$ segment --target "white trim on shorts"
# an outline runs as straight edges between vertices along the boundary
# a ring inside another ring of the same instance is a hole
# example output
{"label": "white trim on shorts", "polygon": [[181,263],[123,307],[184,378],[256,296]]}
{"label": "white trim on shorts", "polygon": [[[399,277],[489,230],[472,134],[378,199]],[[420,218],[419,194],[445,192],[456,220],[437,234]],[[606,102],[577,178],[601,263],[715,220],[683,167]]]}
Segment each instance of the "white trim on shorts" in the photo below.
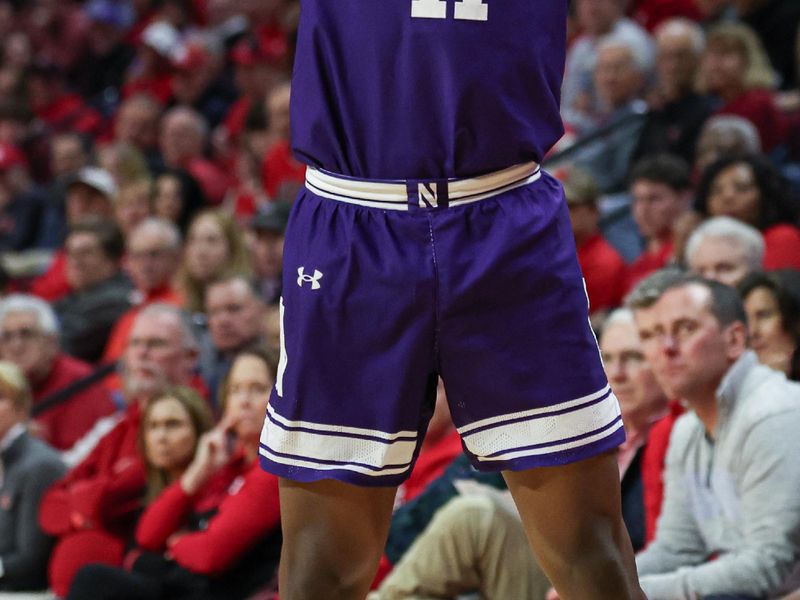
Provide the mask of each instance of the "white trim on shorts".
{"label": "white trim on shorts", "polygon": [[[387,182],[355,179],[334,174],[308,166],[306,173],[306,188],[316,195],[356,205],[402,211],[409,211],[409,200],[408,183],[404,181]],[[447,180],[448,206],[458,206],[480,201],[529,184],[538,180],[542,176],[539,163],[531,162],[473,178]],[[417,184],[421,186],[425,184],[421,181]]]}

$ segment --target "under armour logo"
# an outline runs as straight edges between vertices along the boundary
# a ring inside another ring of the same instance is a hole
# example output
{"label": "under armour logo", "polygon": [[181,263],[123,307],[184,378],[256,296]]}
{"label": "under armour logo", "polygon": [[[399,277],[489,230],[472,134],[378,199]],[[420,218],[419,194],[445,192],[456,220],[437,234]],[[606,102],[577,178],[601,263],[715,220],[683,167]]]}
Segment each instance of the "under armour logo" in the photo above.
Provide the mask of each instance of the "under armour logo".
{"label": "under armour logo", "polygon": [[298,275],[297,282],[298,286],[303,287],[304,282],[311,282],[311,289],[314,290],[318,289],[322,286],[318,281],[323,277],[323,273],[315,269],[313,276],[304,274],[304,267],[300,266],[297,271]]}

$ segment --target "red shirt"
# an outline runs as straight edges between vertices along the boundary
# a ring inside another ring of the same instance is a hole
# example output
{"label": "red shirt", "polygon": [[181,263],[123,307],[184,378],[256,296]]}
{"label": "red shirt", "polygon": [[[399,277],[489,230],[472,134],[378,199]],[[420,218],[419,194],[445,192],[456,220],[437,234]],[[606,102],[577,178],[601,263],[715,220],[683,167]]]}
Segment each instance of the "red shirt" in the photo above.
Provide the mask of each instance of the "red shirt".
{"label": "red shirt", "polygon": [[190,160],[185,169],[195,178],[200,185],[208,201],[213,204],[218,205],[222,202],[231,184],[231,180],[228,173],[224,171],[213,162],[201,157]]}
{"label": "red shirt", "polygon": [[270,198],[275,199],[284,183],[296,183],[302,185],[305,180],[306,165],[296,160],[292,155],[289,140],[280,140],[274,144],[266,154],[262,166],[262,180],[263,186]]}
{"label": "red shirt", "polygon": [[[58,450],[68,450],[81,438],[90,431],[98,419],[113,414],[116,409],[108,393],[102,385],[96,383],[73,395],[67,400],[37,416],[34,420],[39,429],[37,435]],[[34,388],[34,405],[51,394],[66,387],[70,384],[89,375],[93,370],[89,364],[61,353],[56,358],[48,376]]]}
{"label": "red shirt", "polygon": [[423,445],[409,478],[399,487],[397,503],[405,503],[411,501],[424,491],[430,482],[438,478],[453,461],[463,450],[460,437],[454,428],[453,430],[431,444],[427,448]]}
{"label": "red shirt", "polygon": [[257,462],[246,465],[240,460],[218,473],[194,496],[187,495],[178,481],[171,485],[147,507],[140,520],[136,535],[137,543],[145,550],[160,552],[167,550],[167,539],[182,530],[192,512],[202,514],[216,507],[216,513],[210,519],[206,529],[184,534],[168,549],[177,563],[191,571],[206,575],[219,575],[226,571],[260,539],[280,526],[280,516],[277,477],[262,470]]}
{"label": "red shirt", "polygon": [[764,152],[769,152],[779,145],[785,142],[785,134],[787,123],[775,104],[773,91],[765,89],[749,89],[730,102],[719,109],[716,114],[726,114],[740,116],[751,122],[759,132]]}
{"label": "red shirt", "polygon": [[30,291],[33,294],[52,303],[67,295],[71,290],[70,286],[66,278],[66,255],[63,249],[55,252],[51,263],[47,271],[38,277],[32,282]]}
{"label": "red shirt", "polygon": [[139,508],[145,483],[145,469],[137,450],[137,442],[141,413],[138,402],[134,401],[114,428],[105,435],[90,454],[44,494],[39,508],[39,520],[43,530],[51,536],[63,536],[73,532],[88,529],[99,529],[126,536],[131,524],[131,518]]}
{"label": "red shirt", "polygon": [[652,273],[665,267],[673,256],[673,242],[671,240],[662,244],[661,248],[656,252],[649,252],[646,250],[627,269],[625,288],[625,294],[629,291],[640,281]]}
{"label": "red shirt", "polygon": [[223,123],[232,141],[237,141],[239,136],[244,128],[246,120],[252,105],[252,99],[246,96],[242,96],[230,107]]}
{"label": "red shirt", "polygon": [[670,413],[654,424],[649,433],[648,441],[643,454],[641,467],[643,486],[643,497],[645,512],[646,540],[648,544],[654,539],[657,520],[660,514],[664,489],[663,474],[671,432],[676,420],[684,411],[683,407],[677,402],[670,402]]}
{"label": "red shirt", "polygon": [[577,255],[586,284],[587,292],[590,302],[591,312],[612,308],[620,305],[623,297],[626,274],[625,263],[617,251],[598,233],[593,235],[577,248]]}
{"label": "red shirt", "polygon": [[783,223],[772,226],[763,232],[765,247],[765,252],[763,264],[765,270],[773,270],[787,268],[800,269],[800,228],[790,224]]}
{"label": "red shirt", "polygon": [[634,19],[650,31],[653,31],[659,24],[668,19],[678,17],[682,17],[697,21],[701,20],[702,16],[695,4],[694,0],[640,0],[635,3],[635,8],[633,14]]}

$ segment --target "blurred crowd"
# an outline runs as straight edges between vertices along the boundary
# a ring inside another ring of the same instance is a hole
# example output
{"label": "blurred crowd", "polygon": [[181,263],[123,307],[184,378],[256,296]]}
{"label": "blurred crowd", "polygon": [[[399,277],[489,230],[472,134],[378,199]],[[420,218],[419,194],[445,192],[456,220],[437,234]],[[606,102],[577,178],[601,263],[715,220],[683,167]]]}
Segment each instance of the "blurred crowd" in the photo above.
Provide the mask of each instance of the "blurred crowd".
{"label": "blurred crowd", "polygon": [[[281,543],[277,480],[257,467],[260,426],[279,370],[283,241],[292,203],[304,181],[305,167],[291,152],[289,105],[294,42],[300,11],[299,0],[0,0],[0,592],[43,590],[62,599],[272,599],[277,592],[276,575]],[[628,439],[619,456],[623,511],[650,598],[775,598],[800,589],[791,572],[800,564],[800,457],[791,428],[800,426],[800,311],[800,3],[796,0],[572,0],[562,110],[566,133],[543,163],[563,184],[575,241],[609,382],[620,401]],[[372,594],[377,599],[479,596],[489,599],[558,598],[530,551],[501,476],[474,471],[462,453],[440,381],[437,406],[412,476],[399,490],[391,531]],[[711,422],[702,407],[700,387],[722,400]],[[674,360],[696,368],[678,377]],[[684,320],[671,320],[675,306],[685,308]]]}

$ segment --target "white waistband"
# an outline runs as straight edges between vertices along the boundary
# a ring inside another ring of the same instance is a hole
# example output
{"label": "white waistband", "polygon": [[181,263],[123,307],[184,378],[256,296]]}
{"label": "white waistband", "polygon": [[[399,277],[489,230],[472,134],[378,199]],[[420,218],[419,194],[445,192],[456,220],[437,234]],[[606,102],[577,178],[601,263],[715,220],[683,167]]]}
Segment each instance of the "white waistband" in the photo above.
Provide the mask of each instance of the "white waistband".
{"label": "white waistband", "polygon": [[[394,182],[362,180],[340,176],[309,167],[306,172],[306,187],[316,195],[358,205],[393,210],[408,210],[411,202],[423,208],[431,208],[439,205],[439,184],[436,180],[413,182],[400,181]],[[446,206],[456,206],[476,202],[533,182],[540,178],[541,172],[539,165],[533,161],[474,178],[466,179],[440,180],[446,183]]]}

